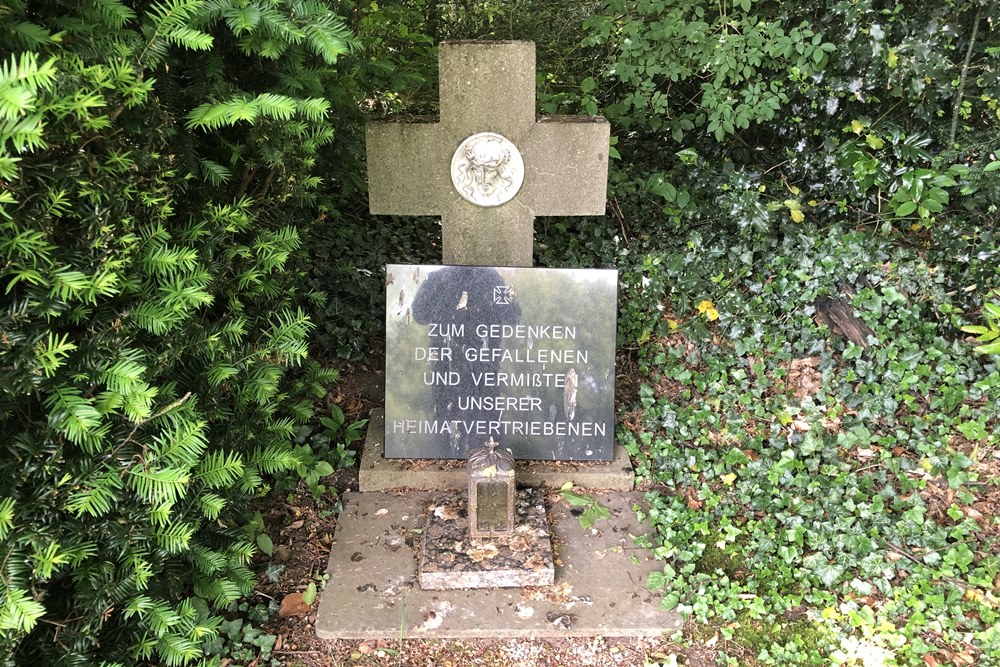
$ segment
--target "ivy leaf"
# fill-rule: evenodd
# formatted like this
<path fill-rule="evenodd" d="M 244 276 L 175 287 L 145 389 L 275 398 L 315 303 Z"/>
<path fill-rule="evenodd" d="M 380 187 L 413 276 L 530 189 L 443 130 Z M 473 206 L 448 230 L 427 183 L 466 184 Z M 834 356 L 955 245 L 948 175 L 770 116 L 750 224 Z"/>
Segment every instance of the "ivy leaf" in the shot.
<path fill-rule="evenodd" d="M 725 463 L 730 466 L 739 465 L 745 465 L 750 463 L 750 458 L 745 452 L 737 448 L 732 448 L 725 456 Z"/>
<path fill-rule="evenodd" d="M 874 150 L 878 150 L 884 147 L 884 141 L 875 135 L 870 133 L 866 137 L 866 142 L 868 146 Z"/>
<path fill-rule="evenodd" d="M 317 595 L 317 587 L 314 582 L 310 582 L 307 587 L 305 591 L 303 591 L 302 596 L 303 602 L 307 605 L 311 606 L 315 602 Z"/>
<path fill-rule="evenodd" d="M 661 607 L 666 610 L 672 610 L 676 608 L 680 603 L 680 595 L 677 593 L 670 593 L 665 596 L 661 602 Z"/>
<path fill-rule="evenodd" d="M 649 574 L 647 578 L 647 587 L 653 590 L 658 590 L 664 588 L 670 581 L 663 571 L 654 571 Z"/>
<path fill-rule="evenodd" d="M 264 553 L 270 557 L 273 553 L 273 542 L 269 536 L 265 533 L 259 533 L 256 538 L 256 542 L 259 549 Z"/>
<path fill-rule="evenodd" d="M 674 153 L 684 165 L 696 165 L 698 161 L 699 156 L 696 150 L 692 148 L 686 148 Z"/>
<path fill-rule="evenodd" d="M 971 441 L 981 440 L 985 440 L 988 435 L 984 424 L 978 421 L 970 421 L 958 425 L 957 427 L 966 438 Z"/>
<path fill-rule="evenodd" d="M 566 490 L 568 491 L 562 491 L 560 495 L 571 505 L 579 507 L 582 506 L 587 506 L 593 502 L 591 498 Z"/>
<path fill-rule="evenodd" d="M 848 611 L 848 618 L 852 625 L 856 627 L 869 626 L 873 626 L 875 623 L 875 618 L 873 610 L 868 606 L 866 605 L 858 610 L 852 610 Z"/>
<path fill-rule="evenodd" d="M 824 586 L 829 587 L 834 585 L 844 573 L 844 568 L 836 563 L 828 563 L 820 566 L 815 572 Z"/>

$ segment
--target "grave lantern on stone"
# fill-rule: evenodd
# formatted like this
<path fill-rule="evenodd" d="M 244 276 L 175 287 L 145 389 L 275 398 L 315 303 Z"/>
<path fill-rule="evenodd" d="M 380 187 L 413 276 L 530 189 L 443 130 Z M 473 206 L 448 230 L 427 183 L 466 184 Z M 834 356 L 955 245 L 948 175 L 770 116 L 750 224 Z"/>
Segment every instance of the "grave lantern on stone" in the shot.
<path fill-rule="evenodd" d="M 491 437 L 482 448 L 471 452 L 468 458 L 469 481 L 468 502 L 469 534 L 473 540 L 512 536 L 514 530 L 515 520 L 515 505 L 516 487 L 513 455 L 507 451 L 499 448 L 499 444 Z"/>

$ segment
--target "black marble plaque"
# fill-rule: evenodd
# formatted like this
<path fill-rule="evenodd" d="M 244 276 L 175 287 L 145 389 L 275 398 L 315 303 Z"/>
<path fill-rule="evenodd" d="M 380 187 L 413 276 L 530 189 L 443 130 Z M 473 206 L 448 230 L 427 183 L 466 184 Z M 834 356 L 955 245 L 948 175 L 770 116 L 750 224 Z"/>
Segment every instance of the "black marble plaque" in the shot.
<path fill-rule="evenodd" d="M 466 458 L 470 447 L 479 447 L 491 436 L 520 459 L 571 460 L 611 460 L 613 451 L 617 270 L 388 265 L 387 270 L 385 455 L 390 458 Z"/>

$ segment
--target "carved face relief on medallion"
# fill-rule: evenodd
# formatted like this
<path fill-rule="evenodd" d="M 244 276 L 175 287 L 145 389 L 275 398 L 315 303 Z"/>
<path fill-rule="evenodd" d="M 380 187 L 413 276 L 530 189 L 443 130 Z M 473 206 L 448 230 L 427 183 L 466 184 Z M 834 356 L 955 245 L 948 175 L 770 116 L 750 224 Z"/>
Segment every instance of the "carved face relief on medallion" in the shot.
<path fill-rule="evenodd" d="M 524 175 L 524 163 L 516 146 L 502 135 L 491 132 L 483 132 L 472 135 L 464 140 L 455 151 L 451 163 L 451 176 L 453 184 L 460 195 L 469 202 L 482 207 L 496 207 L 508 202 L 517 194 L 523 183 Z"/>

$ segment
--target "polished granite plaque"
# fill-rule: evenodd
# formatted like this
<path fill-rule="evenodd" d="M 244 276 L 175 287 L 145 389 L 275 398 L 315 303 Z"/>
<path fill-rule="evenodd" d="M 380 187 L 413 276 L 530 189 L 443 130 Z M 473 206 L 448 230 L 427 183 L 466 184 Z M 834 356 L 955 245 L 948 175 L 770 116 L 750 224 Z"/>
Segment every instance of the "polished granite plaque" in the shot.
<path fill-rule="evenodd" d="M 617 272 L 613 270 L 390 265 L 387 269 L 385 457 L 465 459 L 470 447 L 481 447 L 491 436 L 520 459 L 571 460 L 611 460 L 613 449 Z"/>

